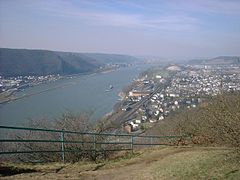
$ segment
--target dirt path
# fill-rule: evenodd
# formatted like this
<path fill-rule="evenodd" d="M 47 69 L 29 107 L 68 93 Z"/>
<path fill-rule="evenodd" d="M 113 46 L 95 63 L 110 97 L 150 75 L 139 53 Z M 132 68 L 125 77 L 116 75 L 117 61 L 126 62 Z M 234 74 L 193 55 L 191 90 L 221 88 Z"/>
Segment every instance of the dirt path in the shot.
<path fill-rule="evenodd" d="M 146 154 L 142 155 L 142 156 L 131 161 L 131 160 L 119 166 L 117 165 L 113 168 L 107 168 L 98 171 L 94 171 L 84 172 L 81 174 L 83 179 L 95 179 L 104 180 L 109 179 L 113 180 L 132 179 L 137 179 L 135 180 L 144 179 L 149 179 L 147 180 L 153 179 L 153 177 L 151 173 L 151 169 L 154 164 L 158 164 L 161 160 L 169 156 L 171 156 L 177 153 L 180 153 L 187 150 L 185 149 L 177 149 L 179 148 L 171 150 L 164 151 L 166 150 L 158 151 L 146 152 Z"/>

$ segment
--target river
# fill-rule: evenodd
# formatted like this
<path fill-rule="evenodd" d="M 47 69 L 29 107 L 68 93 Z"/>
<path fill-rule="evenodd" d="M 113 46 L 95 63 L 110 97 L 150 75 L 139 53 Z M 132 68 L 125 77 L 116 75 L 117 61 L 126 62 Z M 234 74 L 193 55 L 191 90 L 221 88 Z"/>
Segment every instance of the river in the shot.
<path fill-rule="evenodd" d="M 0 104 L 0 125 L 19 126 L 26 124 L 29 119 L 38 119 L 45 118 L 52 120 L 58 117 L 64 112 L 69 111 L 76 113 L 93 111 L 92 120 L 95 121 L 107 113 L 112 111 L 113 106 L 118 102 L 119 98 L 118 93 L 126 86 L 143 71 L 150 67 L 152 65 L 137 65 L 132 67 L 121 68 L 111 72 L 77 76 L 71 79 L 64 79 L 49 83 L 43 84 L 28 88 L 21 92 L 17 92 L 17 96 L 33 94 L 33 95 L 4 104 Z M 114 86 L 111 90 L 106 92 L 110 85 Z"/>

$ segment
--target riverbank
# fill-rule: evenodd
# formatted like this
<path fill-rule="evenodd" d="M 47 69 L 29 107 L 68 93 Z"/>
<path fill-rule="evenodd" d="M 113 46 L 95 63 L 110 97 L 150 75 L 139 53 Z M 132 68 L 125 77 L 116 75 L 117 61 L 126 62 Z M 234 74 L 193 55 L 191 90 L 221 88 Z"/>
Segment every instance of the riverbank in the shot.
<path fill-rule="evenodd" d="M 33 93 L 20 96 L 21 97 L 16 97 L 13 95 L 12 95 L 13 97 L 11 97 L 7 100 L 4 102 L 0 102 L 0 104 L 8 103 L 9 102 L 18 100 L 29 97 L 43 93 L 49 91 L 57 89 L 66 87 L 73 84 L 74 83 L 68 83 L 66 84 L 65 84 L 61 86 L 57 86 L 52 88 L 48 88 L 48 89 Z"/>

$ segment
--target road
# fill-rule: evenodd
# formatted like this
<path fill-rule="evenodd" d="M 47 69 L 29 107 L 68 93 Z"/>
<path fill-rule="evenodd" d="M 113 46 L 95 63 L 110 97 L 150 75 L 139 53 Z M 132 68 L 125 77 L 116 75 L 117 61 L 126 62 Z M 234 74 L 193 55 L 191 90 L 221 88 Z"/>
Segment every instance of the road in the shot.
<path fill-rule="evenodd" d="M 133 105 L 131 110 L 126 112 L 126 114 L 125 112 L 121 118 L 124 119 L 123 123 L 128 121 L 130 120 L 132 115 L 145 103 L 151 99 L 153 95 L 160 91 L 163 88 L 160 86 L 158 86 L 152 93 L 144 98 L 140 101 L 136 103 Z"/>

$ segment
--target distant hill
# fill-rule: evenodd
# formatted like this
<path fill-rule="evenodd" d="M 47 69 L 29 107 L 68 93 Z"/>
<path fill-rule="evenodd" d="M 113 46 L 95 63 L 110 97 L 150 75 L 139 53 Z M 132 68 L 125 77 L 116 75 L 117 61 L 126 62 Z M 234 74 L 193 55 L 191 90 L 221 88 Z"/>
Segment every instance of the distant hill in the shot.
<path fill-rule="evenodd" d="M 205 61 L 205 64 L 240 64 L 240 57 L 234 56 L 221 56 L 211 59 Z"/>
<path fill-rule="evenodd" d="M 66 52 L 62 52 L 43 50 L 14 49 L 0 48 L 0 75 L 5 76 L 31 75 L 63 74 L 69 74 L 84 73 L 94 71 L 100 67 L 105 65 L 107 63 L 131 63 L 138 59 L 131 56 L 123 55 L 106 54 L 76 53 Z"/>
<path fill-rule="evenodd" d="M 211 59 L 196 59 L 188 61 L 189 64 L 201 64 L 214 65 L 218 65 L 233 64 L 240 64 L 240 57 L 236 56 L 218 56 L 220 57 L 216 57 Z"/>

